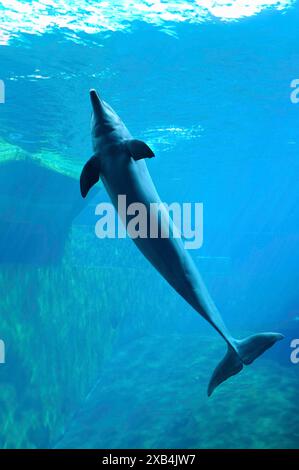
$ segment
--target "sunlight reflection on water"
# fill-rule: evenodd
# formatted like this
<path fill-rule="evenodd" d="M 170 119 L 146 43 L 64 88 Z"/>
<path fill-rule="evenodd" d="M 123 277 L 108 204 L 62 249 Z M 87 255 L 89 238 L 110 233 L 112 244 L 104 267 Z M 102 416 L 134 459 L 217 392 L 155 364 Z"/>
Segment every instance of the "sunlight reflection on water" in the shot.
<path fill-rule="evenodd" d="M 68 38 L 76 40 L 76 34 L 82 32 L 92 34 L 102 31 L 112 31 L 128 29 L 134 20 L 144 21 L 158 26 L 162 28 L 169 22 L 175 23 L 184 22 L 200 23 L 206 21 L 216 20 L 229 21 L 251 16 L 256 14 L 269 7 L 278 10 L 284 10 L 293 4 L 295 0 L 236 0 L 232 1 L 224 0 L 193 0 L 189 1 L 179 0 L 163 2 L 159 0 L 116 0 L 99 2 L 95 0 L 44 0 L 29 2 L 22 0 L 6 0 L 5 5 L 0 5 L 0 10 L 2 18 L 2 26 L 0 32 L 0 44 L 4 45 L 21 33 L 36 34 L 42 34 L 57 28 L 65 28 L 71 33 Z M 165 28 L 166 33 L 172 33 Z"/>

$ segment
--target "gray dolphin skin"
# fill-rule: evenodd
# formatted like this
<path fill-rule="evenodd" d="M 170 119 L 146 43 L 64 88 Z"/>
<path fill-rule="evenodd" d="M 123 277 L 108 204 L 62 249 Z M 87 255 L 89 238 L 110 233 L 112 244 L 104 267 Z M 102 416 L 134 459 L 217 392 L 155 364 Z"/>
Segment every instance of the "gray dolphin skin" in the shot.
<path fill-rule="evenodd" d="M 144 142 L 134 139 L 118 116 L 108 104 L 101 100 L 95 90 L 90 90 L 90 96 L 93 110 L 92 117 L 92 141 L 94 154 L 83 168 L 80 179 L 80 186 L 82 197 L 86 196 L 91 187 L 101 179 L 116 209 L 119 195 L 125 195 L 127 208 L 130 204 L 141 203 L 147 208 L 154 203 L 162 203 L 152 181 L 144 159 L 154 157 L 153 152 Z M 209 397 L 216 387 L 230 377 L 241 371 L 244 365 L 248 365 L 279 340 L 283 339 L 283 335 L 276 333 L 263 333 L 251 336 L 241 340 L 236 339 L 230 334 L 205 285 L 190 255 L 185 249 L 181 239 L 172 236 L 162 237 L 159 231 L 159 236 L 155 238 L 148 236 L 134 238 L 134 242 L 143 254 L 174 289 L 220 334 L 227 344 L 227 350 L 226 354 L 213 373 L 208 387 Z M 173 233 L 175 228 L 169 216 L 163 217 L 161 222 L 158 212 L 151 213 L 147 210 L 148 223 L 155 222 L 163 232 L 163 224 L 169 224 L 169 234 Z M 131 218 L 126 213 L 124 222 L 126 227 Z"/>

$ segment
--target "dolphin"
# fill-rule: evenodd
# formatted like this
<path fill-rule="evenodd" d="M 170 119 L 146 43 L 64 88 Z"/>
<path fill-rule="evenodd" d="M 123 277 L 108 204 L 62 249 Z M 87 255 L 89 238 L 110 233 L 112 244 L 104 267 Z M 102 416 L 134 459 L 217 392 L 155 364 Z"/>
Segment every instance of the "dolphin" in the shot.
<path fill-rule="evenodd" d="M 227 352 L 212 374 L 207 391 L 209 397 L 218 385 L 242 370 L 244 365 L 249 365 L 257 358 L 279 340 L 284 339 L 282 334 L 269 332 L 253 335 L 243 339 L 237 339 L 233 337 L 227 328 L 198 271 L 189 253 L 184 247 L 183 241 L 178 237 L 165 237 L 161 235 L 164 229 L 163 224 L 169 224 L 169 234 L 174 233 L 175 227 L 170 217 L 166 216 L 160 219 L 157 211 L 147 216 L 154 222 L 158 224 L 161 231 L 157 238 L 141 237 L 134 238 L 134 242 L 142 253 L 166 280 L 223 338 L 227 346 Z M 101 179 L 116 209 L 119 195 L 125 195 L 127 207 L 131 204 L 142 203 L 147 209 L 152 204 L 162 204 L 146 165 L 145 159 L 154 157 L 154 153 L 146 143 L 133 138 L 121 119 L 109 105 L 99 97 L 96 90 L 91 89 L 90 94 L 92 108 L 91 131 L 94 154 L 85 164 L 80 177 L 80 191 L 84 199 L 91 187 Z M 126 213 L 124 221 L 126 228 L 130 218 Z"/>

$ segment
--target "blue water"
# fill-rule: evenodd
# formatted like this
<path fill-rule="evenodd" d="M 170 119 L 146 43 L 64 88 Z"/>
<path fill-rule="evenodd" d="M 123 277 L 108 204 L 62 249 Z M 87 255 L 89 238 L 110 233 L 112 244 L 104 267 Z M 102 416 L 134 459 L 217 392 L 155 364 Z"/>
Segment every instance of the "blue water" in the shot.
<path fill-rule="evenodd" d="M 224 2 L 152 2 L 132 0 L 127 2 L 47 1 L 27 2 L 10 0 L 0 4 L 3 21 L 0 30 L 0 79 L 5 83 L 5 103 L 0 105 L 0 256 L 1 313 L 0 338 L 5 341 L 6 363 L 0 365 L 0 448 L 84 447 L 211 448 L 297 448 L 299 444 L 298 392 L 299 366 L 290 362 L 290 340 L 299 337 L 298 268 L 299 263 L 298 154 L 298 127 L 299 105 L 291 102 L 291 80 L 298 78 L 299 53 L 297 48 L 299 9 L 296 1 Z M 225 350 L 222 339 L 173 291 L 140 254 L 130 240 L 98 240 L 94 234 L 96 203 L 109 200 L 101 184 L 85 202 L 80 197 L 78 179 L 83 165 L 91 155 L 89 89 L 95 87 L 116 110 L 136 138 L 143 139 L 157 154 L 147 165 L 163 202 L 202 202 L 204 206 L 204 245 L 191 253 L 224 319 L 236 337 L 267 330 L 284 332 L 286 339 L 207 398 L 206 390 L 211 374 Z"/>

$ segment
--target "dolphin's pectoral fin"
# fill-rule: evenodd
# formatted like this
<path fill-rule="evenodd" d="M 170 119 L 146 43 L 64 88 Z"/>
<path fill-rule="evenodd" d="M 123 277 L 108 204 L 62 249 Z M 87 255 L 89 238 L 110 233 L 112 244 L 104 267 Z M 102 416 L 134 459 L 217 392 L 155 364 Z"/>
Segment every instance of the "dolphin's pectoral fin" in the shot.
<path fill-rule="evenodd" d="M 98 157 L 94 156 L 92 156 L 85 165 L 82 171 L 80 178 L 80 188 L 82 197 L 85 198 L 92 186 L 98 182 L 100 177 L 100 162 Z"/>
<path fill-rule="evenodd" d="M 142 141 L 136 139 L 132 139 L 127 141 L 127 146 L 131 155 L 134 160 L 139 160 L 145 158 L 151 158 L 155 156 L 154 154 L 148 145 Z"/>

